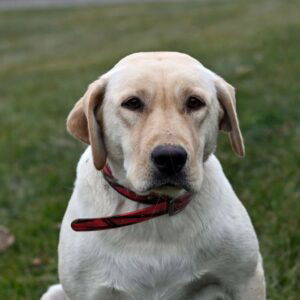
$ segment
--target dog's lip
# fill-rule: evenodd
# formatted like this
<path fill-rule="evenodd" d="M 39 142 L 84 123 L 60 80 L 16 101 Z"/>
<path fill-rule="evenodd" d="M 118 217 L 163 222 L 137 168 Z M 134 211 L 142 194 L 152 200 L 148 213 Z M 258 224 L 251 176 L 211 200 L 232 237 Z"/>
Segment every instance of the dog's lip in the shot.
<path fill-rule="evenodd" d="M 191 189 L 188 184 L 183 184 L 171 182 L 166 182 L 162 183 L 155 183 L 148 187 L 146 192 L 158 192 L 160 193 L 166 191 L 174 191 L 185 190 L 186 192 L 190 192 L 191 190 Z"/>
<path fill-rule="evenodd" d="M 178 184 L 170 183 L 167 183 L 160 185 L 159 188 L 162 187 L 179 187 L 179 185 Z"/>
<path fill-rule="evenodd" d="M 168 182 L 161 182 L 155 183 L 150 187 L 153 188 L 157 189 L 162 188 L 183 188 L 183 186 L 181 184 L 167 181 Z"/>

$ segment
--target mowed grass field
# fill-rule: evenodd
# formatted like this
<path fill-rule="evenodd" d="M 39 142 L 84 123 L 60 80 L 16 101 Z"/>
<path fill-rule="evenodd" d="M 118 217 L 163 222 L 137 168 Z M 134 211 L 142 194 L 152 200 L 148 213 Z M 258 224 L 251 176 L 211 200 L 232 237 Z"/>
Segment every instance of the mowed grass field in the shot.
<path fill-rule="evenodd" d="M 0 299 L 37 299 L 49 284 L 57 283 L 57 248 L 59 225 L 72 190 L 77 160 L 85 147 L 68 135 L 65 129 L 66 116 L 75 102 L 84 92 L 88 84 L 124 56 L 136 51 L 165 50 L 182 51 L 190 54 L 222 76 L 237 88 L 237 98 L 240 121 L 245 140 L 247 153 L 245 159 L 239 159 L 232 153 L 226 136 L 221 134 L 217 153 L 231 182 L 250 214 L 258 235 L 264 260 L 269 300 L 297 300 L 300 294 L 300 179 L 299 175 L 300 161 L 299 153 L 300 147 L 300 31 L 300 1 L 213 1 L 116 5 L 11 11 L 0 12 L 0 223 L 10 228 L 16 239 L 15 244 L 0 256 Z"/>

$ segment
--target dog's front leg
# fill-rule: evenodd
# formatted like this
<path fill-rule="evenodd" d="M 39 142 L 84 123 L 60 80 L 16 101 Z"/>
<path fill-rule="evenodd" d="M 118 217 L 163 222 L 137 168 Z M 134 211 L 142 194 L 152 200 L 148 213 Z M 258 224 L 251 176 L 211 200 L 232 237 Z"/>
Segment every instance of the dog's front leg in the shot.
<path fill-rule="evenodd" d="M 260 261 L 257 266 L 253 277 L 252 277 L 248 280 L 246 284 L 241 285 L 239 288 L 238 296 L 236 298 L 239 300 L 265 300 L 266 298 L 266 293 L 264 273 L 263 269 L 262 264 Z"/>
<path fill-rule="evenodd" d="M 93 298 L 92 296 L 92 299 L 95 300 L 102 299 L 109 300 L 132 300 L 132 298 L 129 298 L 125 293 L 114 288 L 103 287 L 99 287 L 101 288 L 98 288 Z"/>
<path fill-rule="evenodd" d="M 47 291 L 42 295 L 41 300 L 68 300 L 67 296 L 66 296 L 62 286 L 61 284 L 57 284 L 49 287 Z"/>
<path fill-rule="evenodd" d="M 232 299 L 228 297 L 225 292 L 220 286 L 213 284 L 204 288 L 195 295 L 191 300 L 230 300 Z"/>
<path fill-rule="evenodd" d="M 94 287 L 91 289 L 84 289 L 80 288 L 76 290 L 77 289 L 72 289 L 71 291 L 67 292 L 66 293 L 68 297 L 66 300 L 68 299 L 73 300 L 133 300 L 133 299 L 123 292 L 118 290 L 117 289 L 103 286 L 98 286 L 100 287 Z M 48 300 L 48 298 L 47 298 L 44 300 Z"/>

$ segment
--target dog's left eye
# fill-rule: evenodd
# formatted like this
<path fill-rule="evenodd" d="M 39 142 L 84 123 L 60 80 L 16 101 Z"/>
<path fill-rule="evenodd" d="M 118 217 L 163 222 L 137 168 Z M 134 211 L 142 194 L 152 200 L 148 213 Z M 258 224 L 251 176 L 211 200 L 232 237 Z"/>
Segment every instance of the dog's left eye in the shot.
<path fill-rule="evenodd" d="M 133 97 L 129 99 L 122 102 L 121 106 L 130 110 L 136 111 L 138 110 L 142 110 L 142 109 L 144 105 L 142 101 L 137 97 Z"/>
<path fill-rule="evenodd" d="M 186 105 L 187 109 L 191 111 L 199 110 L 201 108 L 205 106 L 205 102 L 201 99 L 198 98 L 194 96 L 190 96 L 187 100 Z"/>

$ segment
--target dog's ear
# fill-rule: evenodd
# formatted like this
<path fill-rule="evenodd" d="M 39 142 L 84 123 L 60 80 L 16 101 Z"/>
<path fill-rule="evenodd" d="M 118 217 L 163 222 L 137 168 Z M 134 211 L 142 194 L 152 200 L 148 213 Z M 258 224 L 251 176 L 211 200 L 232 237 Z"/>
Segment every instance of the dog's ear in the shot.
<path fill-rule="evenodd" d="M 67 128 L 70 133 L 77 138 L 82 141 L 86 143 L 91 145 L 92 152 L 94 163 L 96 169 L 101 170 L 104 166 L 106 162 L 106 151 L 101 130 L 100 120 L 96 118 L 96 114 L 101 105 L 105 90 L 105 80 L 101 78 L 90 84 L 87 90 L 82 98 L 77 102 L 67 118 Z"/>
<path fill-rule="evenodd" d="M 243 139 L 239 125 L 236 109 L 236 105 L 235 92 L 234 88 L 223 79 L 218 77 L 215 83 L 216 87 L 217 97 L 224 111 L 224 113 L 220 121 L 219 126 L 220 130 L 224 131 L 229 132 L 229 135 L 232 147 L 236 154 L 240 156 L 244 156 L 245 152 Z"/>

